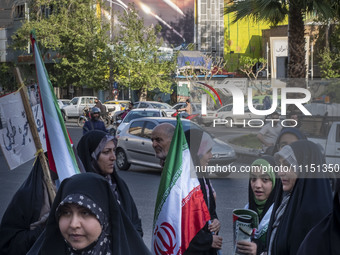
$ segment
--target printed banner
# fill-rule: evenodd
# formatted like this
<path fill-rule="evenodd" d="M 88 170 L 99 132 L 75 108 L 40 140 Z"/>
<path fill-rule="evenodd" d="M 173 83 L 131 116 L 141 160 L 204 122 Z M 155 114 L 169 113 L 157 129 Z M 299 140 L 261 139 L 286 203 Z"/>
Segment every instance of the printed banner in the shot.
<path fill-rule="evenodd" d="M 259 221 L 257 213 L 255 211 L 248 209 L 236 209 L 234 210 L 233 211 L 233 246 L 234 244 L 233 253 L 235 255 L 241 255 L 244 253 L 240 253 L 237 249 L 237 245 L 236 247 L 238 241 L 246 241 L 251 242 L 251 240 L 253 233 L 258 226 L 259 225 Z"/>
<path fill-rule="evenodd" d="M 22 100 L 19 92 L 15 92 L 7 95 L 0 98 L 0 142 L 2 151 L 8 165 L 11 170 L 32 159 L 35 157 L 36 149 Z M 44 151 L 46 151 L 46 147 L 45 134 L 40 104 L 32 104 L 31 100 L 32 110 L 36 125 Z"/>

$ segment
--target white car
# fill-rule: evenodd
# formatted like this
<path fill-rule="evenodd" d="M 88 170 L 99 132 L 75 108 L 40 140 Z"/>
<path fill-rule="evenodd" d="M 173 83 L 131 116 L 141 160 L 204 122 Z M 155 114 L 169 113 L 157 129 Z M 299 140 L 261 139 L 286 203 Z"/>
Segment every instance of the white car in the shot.
<path fill-rule="evenodd" d="M 133 104 L 133 108 L 145 108 L 160 109 L 164 111 L 166 113 L 167 117 L 171 117 L 172 114 L 176 112 L 169 104 L 161 102 L 153 101 L 138 101 Z"/>
<path fill-rule="evenodd" d="M 83 111 L 85 107 L 87 108 L 91 108 L 95 106 L 94 100 L 98 98 L 97 97 L 91 96 L 83 96 L 81 97 L 75 97 L 70 101 L 69 105 L 64 106 L 61 110 L 64 120 L 67 120 L 67 118 L 77 118 L 82 115 L 83 115 Z"/>
<path fill-rule="evenodd" d="M 192 114 L 199 114 L 200 118 L 199 123 L 201 123 L 207 126 L 211 125 L 213 122 L 213 120 L 217 118 L 217 113 L 216 111 L 208 110 L 207 108 L 207 113 L 204 115 L 201 114 L 201 103 L 191 103 L 192 107 Z M 173 106 L 173 109 L 177 110 L 186 107 L 186 103 L 184 102 L 180 102 Z"/>
<path fill-rule="evenodd" d="M 133 109 L 129 112 L 127 114 L 124 118 L 123 120 L 118 127 L 116 133 L 119 134 L 130 122 L 130 121 L 138 118 L 149 117 L 167 117 L 166 113 L 162 110 L 156 109 L 152 109 L 147 108 L 143 109 Z"/>
<path fill-rule="evenodd" d="M 63 106 L 68 105 L 69 105 L 71 100 L 69 99 L 57 99 L 57 100 L 60 110 Z"/>
<path fill-rule="evenodd" d="M 224 106 L 217 110 L 217 115 L 216 119 L 218 119 L 222 120 L 226 127 L 237 126 L 237 127 L 241 127 L 246 126 L 248 121 L 251 120 L 260 120 L 264 121 L 265 117 L 264 115 L 258 115 L 254 114 L 249 110 L 248 106 L 245 106 L 244 110 L 244 114 L 240 115 L 234 115 L 233 110 L 233 104 L 229 104 Z M 261 110 L 262 105 L 258 104 L 257 106 L 255 103 L 254 107 L 259 110 Z"/>

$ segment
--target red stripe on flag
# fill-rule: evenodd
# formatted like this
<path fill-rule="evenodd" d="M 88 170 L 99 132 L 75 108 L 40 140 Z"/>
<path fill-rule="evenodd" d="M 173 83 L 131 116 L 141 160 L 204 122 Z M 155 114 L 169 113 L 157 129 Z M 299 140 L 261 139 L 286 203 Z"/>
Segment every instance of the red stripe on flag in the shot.
<path fill-rule="evenodd" d="M 40 104 L 42 115 L 44 125 L 46 144 L 47 154 L 49 167 L 53 172 L 57 173 L 57 170 L 55 164 L 54 158 L 52 152 L 49 138 L 47 128 L 43 106 L 42 99 L 40 91 L 40 87 L 38 85 L 38 89 Z M 39 83 L 37 80 L 37 84 L 39 85 Z M 34 42 L 35 44 L 35 39 Z M 33 48 L 34 50 L 34 47 Z M 37 70 L 36 71 L 37 73 Z"/>
<path fill-rule="evenodd" d="M 182 220 L 181 231 L 182 235 L 181 240 L 181 251 L 184 252 L 188 247 L 190 242 L 193 238 L 205 225 L 210 219 L 209 211 L 206 204 L 204 200 L 203 194 L 199 186 L 195 187 L 182 201 Z"/>

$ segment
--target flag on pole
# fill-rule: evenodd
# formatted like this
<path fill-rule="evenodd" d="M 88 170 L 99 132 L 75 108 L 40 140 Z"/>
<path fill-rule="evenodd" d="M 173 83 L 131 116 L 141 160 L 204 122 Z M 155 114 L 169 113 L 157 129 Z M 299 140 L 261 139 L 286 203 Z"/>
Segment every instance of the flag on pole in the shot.
<path fill-rule="evenodd" d="M 56 97 L 53 90 L 53 87 L 50 81 L 37 44 L 33 31 L 31 34 L 31 40 L 36 68 L 36 72 L 40 95 L 45 131 L 47 149 L 50 168 L 57 172 L 60 182 L 69 177 L 75 174 L 80 173 L 68 133 L 67 132 Z"/>
<path fill-rule="evenodd" d="M 190 178 L 190 169 L 194 168 L 180 118 L 177 116 L 177 123 L 162 174 L 157 197 L 155 208 L 152 241 L 152 251 L 154 255 L 169 254 L 183 254 L 188 247 L 190 242 L 193 238 L 205 225 L 210 219 L 209 211 L 205 202 L 198 178 Z"/>

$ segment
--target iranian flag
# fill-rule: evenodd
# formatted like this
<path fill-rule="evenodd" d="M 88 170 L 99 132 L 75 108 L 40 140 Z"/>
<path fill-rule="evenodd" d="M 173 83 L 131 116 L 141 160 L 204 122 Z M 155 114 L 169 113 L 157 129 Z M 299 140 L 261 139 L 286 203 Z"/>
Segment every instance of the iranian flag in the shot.
<path fill-rule="evenodd" d="M 37 79 L 39 88 L 40 98 L 43 116 L 46 140 L 47 149 L 49 164 L 52 170 L 57 172 L 60 182 L 69 177 L 75 174 L 80 173 L 68 133 L 66 129 L 65 124 L 60 111 L 54 91 L 44 64 L 33 32 L 31 34 L 31 40 L 35 62 Z"/>
<path fill-rule="evenodd" d="M 199 182 L 197 178 L 191 178 L 189 169 L 193 169 L 193 165 L 181 122 L 179 117 L 177 117 L 177 123 L 170 147 L 162 174 L 155 207 L 152 243 L 152 251 L 154 255 L 169 254 L 183 254 L 188 247 L 190 242 L 193 238 L 204 226 L 210 219 L 209 211 L 203 197 Z"/>

